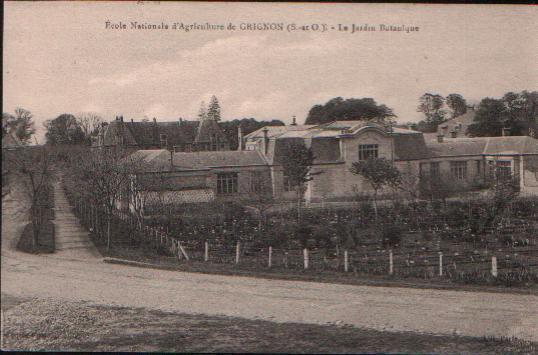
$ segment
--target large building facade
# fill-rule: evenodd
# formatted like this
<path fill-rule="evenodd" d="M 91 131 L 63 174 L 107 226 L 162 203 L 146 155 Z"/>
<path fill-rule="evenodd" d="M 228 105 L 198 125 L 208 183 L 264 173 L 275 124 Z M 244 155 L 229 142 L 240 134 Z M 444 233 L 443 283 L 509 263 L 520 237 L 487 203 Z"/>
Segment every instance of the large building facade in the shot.
<path fill-rule="evenodd" d="M 360 176 L 350 172 L 353 163 L 370 158 L 384 158 L 392 162 L 402 173 L 404 186 L 398 193 L 406 192 L 419 197 L 420 184 L 425 178 L 436 179 L 443 185 L 450 186 L 455 192 L 482 188 L 490 181 L 500 176 L 514 176 L 523 195 L 538 195 L 538 140 L 531 137 L 447 138 L 440 136 L 436 141 L 426 141 L 421 132 L 391 127 L 364 121 L 336 121 L 322 125 L 296 125 L 265 127 L 242 137 L 238 151 L 214 151 L 180 152 L 165 149 L 149 150 L 139 150 L 136 154 L 147 164 L 146 175 L 160 176 L 144 186 L 147 191 L 174 196 L 175 202 L 205 202 L 215 200 L 251 199 L 269 195 L 276 201 L 297 199 L 296 190 L 290 184 L 282 163 L 287 158 L 284 147 L 289 141 L 300 141 L 313 152 L 315 158 L 311 171 L 317 174 L 307 184 L 304 198 L 307 202 L 340 201 L 353 200 L 372 193 L 372 186 Z M 384 190 L 383 195 L 398 191 Z"/>

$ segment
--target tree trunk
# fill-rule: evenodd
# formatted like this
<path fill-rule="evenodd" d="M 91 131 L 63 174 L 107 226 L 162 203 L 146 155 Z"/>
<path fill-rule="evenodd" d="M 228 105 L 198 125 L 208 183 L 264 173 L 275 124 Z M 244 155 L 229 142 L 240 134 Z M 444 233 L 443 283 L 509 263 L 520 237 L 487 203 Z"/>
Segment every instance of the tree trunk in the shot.
<path fill-rule="evenodd" d="M 110 250 L 111 242 L 111 218 L 109 214 L 107 217 L 107 248 L 108 252 Z"/>

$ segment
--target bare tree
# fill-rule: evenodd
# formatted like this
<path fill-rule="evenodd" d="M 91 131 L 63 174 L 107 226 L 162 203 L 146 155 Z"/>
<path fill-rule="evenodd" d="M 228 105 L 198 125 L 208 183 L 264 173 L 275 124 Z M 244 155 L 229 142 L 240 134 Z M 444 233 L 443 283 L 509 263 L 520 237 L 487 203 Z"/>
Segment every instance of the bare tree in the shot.
<path fill-rule="evenodd" d="M 100 125 L 103 121 L 102 117 L 96 113 L 90 112 L 83 112 L 76 115 L 76 120 L 81 128 L 84 134 L 85 139 L 89 141 L 93 135 L 95 135 Z"/>
<path fill-rule="evenodd" d="M 29 209 L 32 226 L 33 236 L 33 249 L 36 250 L 39 242 L 39 237 L 45 218 L 43 212 L 47 207 L 47 196 L 50 192 L 53 175 L 53 163 L 55 159 L 55 153 L 49 147 L 43 146 L 38 147 L 25 148 L 4 156 L 8 160 L 5 164 L 9 164 L 10 172 L 14 175 L 14 179 L 20 184 L 23 191 L 29 202 Z"/>

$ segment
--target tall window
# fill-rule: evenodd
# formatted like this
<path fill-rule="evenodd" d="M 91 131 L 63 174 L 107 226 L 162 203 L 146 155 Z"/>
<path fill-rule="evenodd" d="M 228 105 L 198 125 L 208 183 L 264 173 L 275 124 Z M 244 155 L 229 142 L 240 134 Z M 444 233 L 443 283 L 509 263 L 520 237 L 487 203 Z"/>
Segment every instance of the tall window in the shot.
<path fill-rule="evenodd" d="M 359 160 L 361 161 L 366 160 L 369 158 L 378 158 L 378 144 L 366 144 L 362 145 L 359 145 Z"/>
<path fill-rule="evenodd" d="M 161 133 L 160 138 L 161 147 L 166 147 L 167 145 L 167 136 L 166 134 L 162 134 Z"/>
<path fill-rule="evenodd" d="M 482 168 L 482 164 L 481 160 L 476 160 L 476 174 L 477 176 L 481 176 Z"/>
<path fill-rule="evenodd" d="M 431 178 L 435 179 L 439 179 L 440 177 L 440 163 L 438 162 L 431 162 L 430 165 L 430 172 Z"/>
<path fill-rule="evenodd" d="M 293 191 L 295 190 L 295 186 L 292 182 L 289 176 L 284 171 L 283 179 L 283 183 L 284 191 L 288 192 L 289 191 Z"/>
<path fill-rule="evenodd" d="M 262 177 L 263 179 L 262 173 L 257 171 L 252 171 L 251 174 L 250 189 L 252 193 L 261 193 L 263 190 L 263 182 Z"/>
<path fill-rule="evenodd" d="M 496 170 L 495 168 L 497 178 L 505 179 L 511 177 L 512 173 L 511 161 L 496 161 Z"/>
<path fill-rule="evenodd" d="M 459 180 L 465 180 L 467 177 L 467 161 L 451 161 L 450 164 L 451 173 L 453 177 Z"/>
<path fill-rule="evenodd" d="M 217 194 L 230 194 L 238 192 L 238 173 L 219 173 L 217 176 Z"/>

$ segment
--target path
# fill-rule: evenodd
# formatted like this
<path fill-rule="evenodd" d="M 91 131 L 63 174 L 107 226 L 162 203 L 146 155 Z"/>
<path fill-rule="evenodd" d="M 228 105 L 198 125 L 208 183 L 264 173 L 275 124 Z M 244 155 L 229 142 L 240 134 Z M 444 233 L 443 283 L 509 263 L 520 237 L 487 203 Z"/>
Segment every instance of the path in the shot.
<path fill-rule="evenodd" d="M 64 258 L 66 249 L 57 255 L 39 256 L 23 254 L 8 249 L 9 243 L 2 242 L 1 291 L 15 297 L 33 297 L 72 301 L 86 301 L 90 303 L 156 309 L 164 311 L 234 316 L 252 319 L 263 319 L 278 322 L 291 322 L 325 324 L 330 322 L 345 323 L 357 326 L 389 331 L 406 331 L 443 334 L 457 334 L 473 336 L 516 336 L 523 339 L 538 341 L 538 296 L 495 293 L 342 285 L 307 282 L 260 279 L 244 277 L 209 275 L 137 268 L 121 265 L 103 264 L 98 257 L 76 258 Z M 10 217 L 14 202 L 2 203 L 2 237 L 4 241 L 12 238 L 21 222 Z M 61 194 L 58 194 L 58 208 L 62 212 Z"/>
<path fill-rule="evenodd" d="M 57 255 L 64 257 L 68 257 L 78 259 L 93 259 L 101 257 L 99 253 L 89 238 L 88 232 L 80 223 L 77 217 L 73 214 L 72 209 L 68 202 L 63 188 L 61 188 L 60 183 L 56 183 L 54 187 L 55 203 L 55 217 L 54 221 L 55 227 L 55 238 Z"/>

